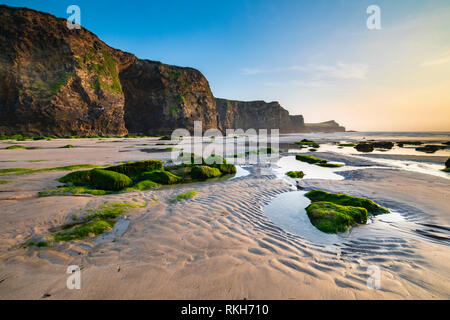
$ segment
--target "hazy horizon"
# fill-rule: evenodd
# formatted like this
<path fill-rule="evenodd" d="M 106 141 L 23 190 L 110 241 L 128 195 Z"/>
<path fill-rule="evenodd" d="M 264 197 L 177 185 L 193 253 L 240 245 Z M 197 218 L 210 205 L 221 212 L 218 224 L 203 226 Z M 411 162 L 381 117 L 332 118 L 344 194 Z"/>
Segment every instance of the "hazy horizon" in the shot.
<path fill-rule="evenodd" d="M 207 78 L 215 96 L 235 100 L 254 100 L 277 101 L 292 114 L 302 114 L 308 124 L 334 120 L 349 130 L 387 132 L 445 132 L 450 130 L 450 2 L 442 0 L 427 1 L 409 0 L 392 2 L 383 0 L 365 1 L 282 1 L 275 3 L 268 1 L 229 1 L 225 3 L 216 1 L 197 1 L 192 3 L 183 1 L 150 2 L 129 6 L 113 0 L 106 3 L 87 1 L 56 1 L 48 0 L 35 2 L 17 0 L 0 2 L 12 6 L 23 6 L 53 14 L 59 17 L 68 17 L 66 10 L 69 5 L 76 4 L 81 8 L 81 24 L 112 47 L 133 53 L 140 58 L 199 69 Z M 381 10 L 381 30 L 369 30 L 366 25 L 368 5 L 378 5 Z"/>

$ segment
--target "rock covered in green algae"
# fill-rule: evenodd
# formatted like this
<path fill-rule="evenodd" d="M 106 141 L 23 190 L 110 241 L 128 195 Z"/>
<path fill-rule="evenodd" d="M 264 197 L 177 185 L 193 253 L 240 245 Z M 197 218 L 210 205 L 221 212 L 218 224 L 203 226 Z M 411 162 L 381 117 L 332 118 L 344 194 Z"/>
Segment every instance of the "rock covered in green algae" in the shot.
<path fill-rule="evenodd" d="M 163 162 L 159 160 L 148 160 L 146 161 L 138 161 L 110 167 L 104 169 L 106 170 L 113 171 L 130 176 L 137 175 L 144 172 L 148 172 L 158 170 L 163 170 Z"/>
<path fill-rule="evenodd" d="M 368 199 L 343 194 L 335 193 L 331 193 L 320 190 L 312 190 L 304 195 L 308 198 L 313 202 L 324 201 L 344 206 L 349 206 L 365 208 L 370 214 L 389 213 L 389 210 L 379 205 L 373 201 Z"/>
<path fill-rule="evenodd" d="M 130 186 L 133 182 L 129 177 L 123 174 L 117 172 L 105 170 L 95 169 L 91 173 L 91 185 L 99 189 L 105 190 L 118 191 L 122 189 Z"/>
<path fill-rule="evenodd" d="M 77 186 L 83 186 L 90 185 L 91 183 L 91 176 L 92 170 L 87 170 L 83 171 L 78 171 L 72 172 L 66 175 L 59 179 L 57 180 L 62 183 L 71 184 Z"/>
<path fill-rule="evenodd" d="M 211 165 L 211 167 L 219 169 L 222 174 L 235 174 L 237 171 L 237 169 L 235 165 L 231 164 L 213 164 L 215 165 Z"/>
<path fill-rule="evenodd" d="M 147 172 L 142 173 L 139 177 L 139 180 L 143 181 L 144 180 L 149 180 L 157 183 L 166 185 L 180 183 L 182 180 L 182 178 L 171 173 L 167 171 L 161 170 L 157 170 L 153 171 Z"/>
<path fill-rule="evenodd" d="M 191 171 L 191 174 L 192 178 L 200 180 L 205 180 L 211 178 L 218 177 L 222 175 L 222 173 L 219 169 L 207 166 L 194 166 Z"/>
<path fill-rule="evenodd" d="M 312 164 L 325 163 L 329 162 L 327 160 L 312 156 L 309 156 L 297 154 L 296 156 L 296 160 L 303 161 L 301 162 L 306 162 Z"/>
<path fill-rule="evenodd" d="M 365 208 L 349 206 L 344 206 L 329 202 L 323 201 L 314 202 L 307 207 L 306 211 L 312 224 L 320 230 L 327 233 L 331 233 L 344 232 L 348 230 L 353 226 L 359 224 L 365 224 L 367 221 L 368 212 Z"/>
<path fill-rule="evenodd" d="M 296 178 L 302 179 L 305 175 L 303 171 L 290 171 L 285 174 L 290 177 L 295 179 Z"/>

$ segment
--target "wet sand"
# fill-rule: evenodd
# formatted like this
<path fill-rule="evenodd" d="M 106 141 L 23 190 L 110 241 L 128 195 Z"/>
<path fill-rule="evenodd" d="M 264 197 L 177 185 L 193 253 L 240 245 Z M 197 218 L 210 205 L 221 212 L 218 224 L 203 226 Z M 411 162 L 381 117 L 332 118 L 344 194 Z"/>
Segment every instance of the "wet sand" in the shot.
<path fill-rule="evenodd" d="M 450 249 L 448 240 L 450 221 L 450 180 L 430 175 L 385 168 L 372 168 L 340 172 L 344 180 L 303 179 L 301 183 L 305 189 L 317 188 L 368 197 L 391 209 L 401 213 L 408 227 L 398 224 L 399 232 L 388 233 L 378 232 L 371 237 L 370 229 L 379 225 L 355 227 L 335 248 L 314 243 L 301 236 L 288 233 L 265 216 L 264 208 L 275 196 L 294 190 L 288 180 L 271 175 L 261 175 L 261 167 L 255 165 L 248 168 L 250 175 L 235 179 L 185 185 L 158 190 L 133 192 L 99 197 L 87 196 L 73 196 L 38 198 L 36 192 L 61 185 L 54 180 L 67 172 L 49 172 L 18 176 L 5 176 L 0 179 L 14 181 L 0 187 L 0 299 L 41 299 L 48 293 L 47 299 L 444 299 L 450 298 Z M 43 148 L 35 150 L 0 150 L 0 161 L 19 160 L 0 163 L 1 168 L 16 167 L 39 168 L 78 164 L 107 164 L 120 161 L 151 159 L 169 159 L 170 153 L 165 152 L 148 154 L 138 148 L 158 148 L 156 139 L 107 139 L 73 140 L 23 142 Z M 83 241 L 63 244 L 50 248 L 15 248 L 29 237 L 47 233 L 49 229 L 69 223 L 73 214 L 102 203 L 129 199 L 146 200 L 152 205 L 126 213 L 130 223 L 126 232 L 114 241 L 96 245 Z M 81 290 L 66 289 L 66 270 L 69 265 L 81 265 Z M 367 280 L 370 275 L 367 268 L 373 264 L 381 269 L 381 287 L 377 290 L 368 289 Z M 195 199 L 173 203 L 168 198 L 188 190 L 200 192 Z M 70 143 L 81 147 L 73 149 L 56 149 Z M 47 160 L 42 162 L 30 163 L 26 160 Z M 334 155 L 344 161 L 345 155 Z"/>

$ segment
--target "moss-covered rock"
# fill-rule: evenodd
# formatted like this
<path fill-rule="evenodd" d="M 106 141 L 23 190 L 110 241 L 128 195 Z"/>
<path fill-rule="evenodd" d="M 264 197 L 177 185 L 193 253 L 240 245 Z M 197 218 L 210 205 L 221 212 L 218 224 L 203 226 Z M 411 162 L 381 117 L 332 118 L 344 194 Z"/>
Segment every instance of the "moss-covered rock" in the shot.
<path fill-rule="evenodd" d="M 237 169 L 235 165 L 231 164 L 214 164 L 216 165 L 212 165 L 211 167 L 219 169 L 222 174 L 235 174 L 237 171 Z"/>
<path fill-rule="evenodd" d="M 303 171 L 290 171 L 285 174 L 290 177 L 296 179 L 294 178 L 298 178 L 300 179 L 304 177 L 305 175 Z"/>
<path fill-rule="evenodd" d="M 19 149 L 26 149 L 26 147 L 22 145 L 12 145 L 5 148 L 8 150 Z"/>
<path fill-rule="evenodd" d="M 366 224 L 368 213 L 366 209 L 361 207 L 344 206 L 329 202 L 323 201 L 318 202 L 314 202 L 307 207 L 306 211 L 312 224 L 320 230 L 327 233 L 332 233 L 345 232 L 353 226 L 357 224 Z"/>
<path fill-rule="evenodd" d="M 96 196 L 102 196 L 108 194 L 113 193 L 113 191 L 100 190 L 91 188 L 87 186 L 67 186 L 61 188 L 44 190 L 39 192 L 38 195 L 39 197 L 62 196 L 88 194 Z"/>
<path fill-rule="evenodd" d="M 154 170 L 156 171 L 145 172 L 140 175 L 139 178 L 140 181 L 149 180 L 157 183 L 160 184 L 166 185 L 180 183 L 182 180 L 182 178 L 171 173 L 167 171 L 161 170 Z"/>
<path fill-rule="evenodd" d="M 306 155 L 297 154 L 296 156 L 296 160 L 303 161 L 301 162 L 306 162 L 312 164 L 325 163 L 329 162 L 327 160 L 312 156 L 304 156 Z"/>
<path fill-rule="evenodd" d="M 163 170 L 163 162 L 159 160 L 148 160 L 146 161 L 140 161 L 132 162 L 106 168 L 104 170 L 112 171 L 124 174 L 130 177 L 136 176 L 144 172 L 148 172 L 158 170 Z"/>
<path fill-rule="evenodd" d="M 136 190 L 143 191 L 157 188 L 161 185 L 151 180 L 144 180 L 137 183 L 131 187 L 127 188 L 128 191 L 130 191 Z"/>
<path fill-rule="evenodd" d="M 54 240 L 55 242 L 66 241 L 73 241 L 83 239 L 88 237 L 95 236 L 99 235 L 113 228 L 113 225 L 107 221 L 101 220 L 100 221 L 96 221 L 85 224 L 66 230 L 64 230 L 53 235 Z"/>
<path fill-rule="evenodd" d="M 123 174 L 117 172 L 105 170 L 95 169 L 91 171 L 91 182 L 90 182 L 92 186 L 98 189 L 107 190 L 117 191 L 130 186 L 132 184 L 132 180 L 127 176 Z"/>
<path fill-rule="evenodd" d="M 379 205 L 373 201 L 368 199 L 342 194 L 335 193 L 331 193 L 319 190 L 312 190 L 304 195 L 308 198 L 313 202 L 325 201 L 340 205 L 358 207 L 365 208 L 369 213 L 374 214 L 385 213 L 389 213 L 389 210 Z"/>
<path fill-rule="evenodd" d="M 328 163 L 317 163 L 318 166 L 325 167 L 332 167 L 330 168 L 337 167 L 342 167 L 343 165 L 344 164 L 330 163 L 326 162 Z"/>
<path fill-rule="evenodd" d="M 204 180 L 211 178 L 218 177 L 222 175 L 222 173 L 219 169 L 207 166 L 194 166 L 191 171 L 191 175 L 193 179 Z"/>
<path fill-rule="evenodd" d="M 220 164 L 227 164 L 227 162 L 225 158 L 219 155 L 212 154 L 207 159 L 206 157 L 205 162 L 207 165 Z"/>
<path fill-rule="evenodd" d="M 92 170 L 87 170 L 83 171 L 78 171 L 72 172 L 66 175 L 59 179 L 58 180 L 59 182 L 67 184 L 71 184 L 75 186 L 86 186 L 91 184 L 91 176 Z"/>
<path fill-rule="evenodd" d="M 446 146 L 438 145 L 426 145 L 422 147 L 418 147 L 414 149 L 417 151 L 428 153 L 434 153 L 439 150 L 442 150 L 447 148 Z"/>
<path fill-rule="evenodd" d="M 181 162 L 185 164 L 193 164 L 197 165 L 204 164 L 206 163 L 202 156 L 197 155 L 193 153 L 191 153 L 183 152 L 179 154 L 178 159 Z"/>

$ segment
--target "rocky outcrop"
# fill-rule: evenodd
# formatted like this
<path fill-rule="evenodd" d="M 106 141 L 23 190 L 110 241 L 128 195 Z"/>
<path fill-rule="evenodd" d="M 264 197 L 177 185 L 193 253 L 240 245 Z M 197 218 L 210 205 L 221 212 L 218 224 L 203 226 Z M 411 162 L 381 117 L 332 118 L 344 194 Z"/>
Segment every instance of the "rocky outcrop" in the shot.
<path fill-rule="evenodd" d="M 51 135 L 124 135 L 128 133 L 145 134 L 162 134 L 171 133 L 174 128 L 192 129 L 194 120 L 203 120 L 203 129 L 216 128 L 218 124 L 218 117 L 214 99 L 206 79 L 198 70 L 165 65 L 161 63 L 137 59 L 134 55 L 111 48 L 101 41 L 93 34 L 84 28 L 71 30 L 67 28 L 65 19 L 60 19 L 51 15 L 23 8 L 13 8 L 6 6 L 0 6 L 0 128 L 0 134 Z"/>
<path fill-rule="evenodd" d="M 216 102 L 220 123 L 223 129 L 240 129 L 247 130 L 252 128 L 257 130 L 260 129 L 280 129 L 280 133 L 304 132 L 305 128 L 303 116 L 299 115 L 295 116 L 290 116 L 288 111 L 286 110 L 277 102 L 252 101 L 248 102 L 222 99 L 216 98 Z"/>
<path fill-rule="evenodd" d="M 244 102 L 214 98 L 207 80 L 198 70 L 167 65 L 159 62 L 138 59 L 132 54 L 111 48 L 85 28 L 70 30 L 66 25 L 66 20 L 44 13 L 24 8 L 16 8 L 0 5 L 0 134 L 79 136 L 140 134 L 153 135 L 166 135 L 178 128 L 193 130 L 194 121 L 202 120 L 203 130 L 215 128 L 223 131 L 228 128 L 280 129 L 281 133 L 312 131 L 323 130 L 324 126 L 305 126 L 302 115 L 292 116 L 276 102 L 267 103 L 262 101 Z M 343 129 L 334 122 L 324 127 L 329 131 Z"/>
<path fill-rule="evenodd" d="M 204 131 L 211 128 L 221 128 L 214 98 L 207 80 L 198 70 L 167 65 L 159 62 L 144 60 L 139 60 L 120 73 L 120 78 L 123 88 L 125 99 L 125 123 L 129 132 L 135 134 L 149 134 L 170 135 L 174 129 L 183 128 L 193 132 L 194 121 L 202 121 L 202 127 Z"/>
<path fill-rule="evenodd" d="M 309 123 L 305 124 L 306 128 L 306 131 L 311 132 L 344 132 L 346 131 L 345 127 L 340 126 L 340 125 L 333 120 L 330 121 L 329 121 L 318 123 Z"/>
<path fill-rule="evenodd" d="M 125 101 L 118 75 L 121 70 L 136 59 L 133 55 L 114 50 L 101 41 L 93 34 L 84 28 L 71 30 L 67 28 L 65 19 L 59 19 L 51 15 L 23 8 L 13 8 L 1 5 L 0 13 L 0 133 L 5 134 L 20 133 L 30 135 L 96 135 L 105 134 L 123 135 L 127 133 L 123 118 Z"/>

